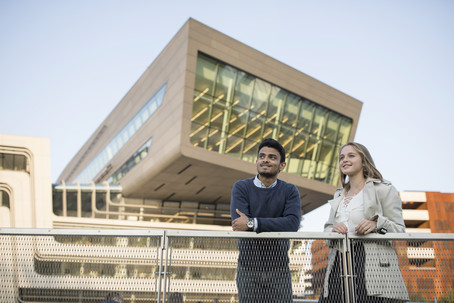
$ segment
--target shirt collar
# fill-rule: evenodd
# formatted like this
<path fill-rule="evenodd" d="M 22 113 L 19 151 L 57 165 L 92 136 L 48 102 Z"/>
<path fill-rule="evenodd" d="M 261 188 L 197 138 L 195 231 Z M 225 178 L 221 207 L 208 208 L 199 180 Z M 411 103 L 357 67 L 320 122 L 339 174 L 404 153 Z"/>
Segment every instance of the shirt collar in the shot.
<path fill-rule="evenodd" d="M 259 180 L 258 175 L 256 175 L 254 179 L 254 185 L 259 188 L 271 188 L 275 187 L 277 183 L 277 178 L 275 182 L 268 187 L 265 186 L 262 181 Z"/>

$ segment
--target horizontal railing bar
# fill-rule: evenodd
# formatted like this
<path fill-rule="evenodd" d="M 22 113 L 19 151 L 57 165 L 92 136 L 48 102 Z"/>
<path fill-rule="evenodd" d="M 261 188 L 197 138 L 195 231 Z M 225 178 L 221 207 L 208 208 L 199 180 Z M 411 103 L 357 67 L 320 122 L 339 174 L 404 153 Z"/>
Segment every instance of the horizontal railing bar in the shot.
<path fill-rule="evenodd" d="M 148 230 L 138 229 L 86 229 L 56 228 L 0 228 L 0 235 L 34 235 L 51 236 L 55 235 L 78 236 L 105 236 L 138 237 L 163 236 L 164 232 L 168 237 L 190 237 L 211 238 L 215 237 L 232 238 L 254 238 L 305 239 L 325 239 L 327 240 L 344 239 L 345 235 L 336 233 L 314 232 L 265 232 L 261 233 L 230 231 L 214 231 L 174 230 L 152 229 Z M 378 234 L 358 235 L 354 233 L 349 233 L 348 238 L 358 240 L 405 240 L 409 241 L 416 240 L 454 240 L 454 233 L 390 233 L 383 235 Z"/>
<path fill-rule="evenodd" d="M 211 238 L 215 237 L 232 238 L 255 238 L 310 239 L 326 239 L 328 240 L 343 239 L 345 236 L 335 233 L 313 232 L 270 232 L 258 233 L 231 231 L 202 231 L 180 230 L 165 230 L 155 229 L 151 230 L 121 229 L 57 229 L 50 228 L 48 229 L 42 228 L 0 228 L 0 235 L 32 235 L 51 236 L 55 235 L 78 236 L 120 236 L 124 237 L 128 236 L 135 237 L 163 236 L 164 232 L 170 237 L 192 237 Z"/>
<path fill-rule="evenodd" d="M 214 237 L 235 238 L 268 238 L 291 239 L 326 239 L 333 240 L 338 239 L 340 240 L 345 238 L 345 236 L 337 233 L 311 232 L 270 232 L 256 233 L 252 232 L 230 231 L 205 231 L 183 230 L 166 230 L 166 236 L 171 237 L 193 237 L 210 238 Z"/>
<path fill-rule="evenodd" d="M 59 235 L 72 236 L 110 236 L 133 237 L 144 237 L 157 236 L 161 237 L 164 236 L 164 230 L 158 229 L 142 230 L 144 229 L 68 229 L 64 228 L 60 229 L 47 228 L 0 228 L 0 235 L 26 235 L 49 236 Z"/>
<path fill-rule="evenodd" d="M 354 233 L 348 233 L 348 237 L 351 239 L 360 240 L 405 240 L 409 241 L 414 240 L 454 240 L 454 233 L 388 233 L 384 235 L 374 233 L 366 235 L 358 235 Z"/>

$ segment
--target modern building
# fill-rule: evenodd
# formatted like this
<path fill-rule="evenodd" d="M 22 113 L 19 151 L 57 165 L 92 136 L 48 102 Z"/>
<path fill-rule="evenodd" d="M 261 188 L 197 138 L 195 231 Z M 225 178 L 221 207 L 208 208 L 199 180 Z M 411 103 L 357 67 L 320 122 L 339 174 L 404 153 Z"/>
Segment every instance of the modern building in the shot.
<path fill-rule="evenodd" d="M 231 188 L 237 180 L 252 177 L 256 172 L 255 162 L 258 144 L 265 138 L 272 137 L 280 141 L 287 151 L 287 166 L 280 178 L 295 184 L 300 192 L 303 212 L 307 213 L 328 201 L 338 183 L 336 149 L 354 138 L 362 105 L 359 101 L 258 51 L 190 18 L 64 169 L 57 182 L 51 186 L 49 144 L 48 139 L 0 135 L 0 227 L 55 228 L 85 228 L 231 230 L 229 207 Z M 20 278 L 13 277 L 14 284 L 4 284 L 0 291 L 13 300 L 44 300 L 58 296 L 62 300 L 86 296 L 89 285 L 101 285 L 82 302 L 91 302 L 111 288 L 124 286 L 124 279 L 139 286 L 134 293 L 128 293 L 128 302 L 141 302 L 152 293 L 150 278 L 155 276 L 156 267 L 149 260 L 143 249 L 154 245 L 140 238 L 133 241 L 124 237 L 73 237 L 48 238 L 28 246 L 21 253 L 30 252 L 30 257 L 20 256 L 23 269 L 18 270 L 14 264 L 3 264 L 2 272 L 8 275 L 17 271 Z M 223 297 L 222 302 L 235 300 L 235 262 L 211 258 L 217 248 L 201 250 L 191 241 L 173 248 L 174 268 L 172 277 L 185 293 L 186 302 L 195 302 L 202 294 L 207 298 Z M 296 240 L 290 249 L 291 267 L 295 293 L 299 296 L 310 293 L 310 265 L 305 246 Z M 224 278 L 222 292 L 200 291 L 202 281 L 210 280 L 217 285 Z M 195 251 L 199 257 L 212 259 L 209 267 L 197 265 L 188 259 Z M 235 245 L 219 255 L 236 261 Z M 14 256 L 17 246 L 5 245 L 4 254 Z M 115 250 L 124 256 L 124 260 L 114 260 Z M 177 281 L 190 281 L 183 285 Z"/>
<path fill-rule="evenodd" d="M 154 207 L 167 209 L 171 213 L 191 209 L 205 212 L 206 216 L 228 216 L 231 187 L 236 180 L 252 177 L 256 173 L 255 162 L 258 144 L 265 138 L 272 137 L 280 141 L 287 151 L 287 168 L 279 177 L 296 185 L 302 197 L 302 208 L 305 214 L 323 204 L 331 197 L 338 183 L 336 149 L 354 138 L 362 105 L 359 101 L 256 50 L 190 18 L 69 163 L 59 177 L 59 183 L 85 185 L 90 183 L 120 186 L 127 203 L 143 205 L 143 214 L 136 217 L 150 222 L 147 211 Z M 151 221 L 151 226 L 162 227 L 160 222 Z"/>

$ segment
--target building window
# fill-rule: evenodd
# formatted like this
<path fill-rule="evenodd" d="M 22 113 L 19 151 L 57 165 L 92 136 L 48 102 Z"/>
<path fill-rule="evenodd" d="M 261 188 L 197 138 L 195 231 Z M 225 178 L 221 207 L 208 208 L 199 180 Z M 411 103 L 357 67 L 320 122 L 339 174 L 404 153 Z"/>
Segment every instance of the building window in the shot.
<path fill-rule="evenodd" d="M 336 149 L 348 142 L 352 126 L 352 119 L 330 110 L 307 99 L 287 91 L 279 87 L 203 54 L 199 54 L 197 62 L 190 140 L 193 145 L 212 151 L 232 156 L 250 162 L 255 162 L 258 145 L 265 138 L 273 137 L 283 145 L 287 153 L 287 172 L 335 185 L 338 185 Z"/>
<path fill-rule="evenodd" d="M 29 172 L 29 160 L 25 155 L 17 154 L 4 153 L 0 153 L 0 170 L 5 170 L 18 171 Z"/>
<path fill-rule="evenodd" d="M 10 197 L 8 193 L 9 192 L 3 191 L 5 190 L 0 190 L 0 206 L 10 208 Z"/>
<path fill-rule="evenodd" d="M 96 185 L 95 187 L 83 185 L 65 184 L 52 184 L 52 197 L 53 213 L 58 216 L 80 217 L 111 218 L 118 217 L 118 206 L 117 206 L 122 198 L 121 193 L 121 188 L 113 186 Z M 115 215 L 111 215 L 105 211 L 111 211 Z M 111 200 L 112 205 L 109 209 L 108 204 Z M 79 202 L 79 196 L 80 198 L 80 205 Z"/>
<path fill-rule="evenodd" d="M 442 203 L 444 204 L 445 211 L 448 212 L 454 212 L 454 202 L 446 202 Z"/>
<path fill-rule="evenodd" d="M 159 90 L 136 114 L 120 131 L 107 145 L 74 180 L 82 184 L 88 184 L 95 176 L 99 174 L 108 163 L 117 153 L 142 126 L 154 113 L 160 106 L 163 100 L 166 88 L 166 83 Z"/>
<path fill-rule="evenodd" d="M 442 231 L 446 232 L 452 230 L 451 222 L 448 220 L 434 220 L 435 229 L 438 233 L 438 231 Z"/>
<path fill-rule="evenodd" d="M 63 211 L 63 206 L 64 206 L 63 202 L 64 188 L 60 187 L 62 186 L 53 185 L 52 193 L 52 197 L 53 213 L 58 216 L 63 216 L 64 212 Z"/>
<path fill-rule="evenodd" d="M 150 146 L 151 146 L 152 139 L 151 138 L 142 146 L 123 164 L 107 181 L 110 184 L 118 184 L 119 181 L 134 167 L 139 163 L 148 155 Z"/>

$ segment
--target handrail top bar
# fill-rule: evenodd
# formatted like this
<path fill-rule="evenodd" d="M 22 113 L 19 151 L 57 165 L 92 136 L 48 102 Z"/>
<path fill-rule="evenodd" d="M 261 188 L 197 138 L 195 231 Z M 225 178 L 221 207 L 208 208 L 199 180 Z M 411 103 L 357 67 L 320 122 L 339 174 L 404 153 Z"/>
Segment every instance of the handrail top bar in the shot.
<path fill-rule="evenodd" d="M 373 233 L 366 235 L 359 235 L 355 233 L 348 233 L 348 238 L 358 240 L 394 240 L 433 240 L 454 240 L 454 233 L 388 233 L 384 235 L 375 233 Z"/>
<path fill-rule="evenodd" d="M 256 238 L 260 239 L 267 238 L 280 239 L 278 238 L 287 239 L 328 239 L 330 240 L 343 239 L 346 237 L 337 233 L 313 232 L 264 232 L 260 233 L 235 231 L 205 231 L 183 230 L 166 230 L 166 236 L 171 237 L 214 237 L 237 238 Z"/>
<path fill-rule="evenodd" d="M 233 238 L 271 238 L 294 239 L 323 239 L 328 240 L 343 239 L 347 236 L 337 233 L 313 232 L 267 232 L 259 233 L 231 231 L 204 231 L 182 230 L 146 229 L 81 229 L 59 228 L 0 228 L 0 235 L 30 235 L 53 236 L 59 235 L 72 236 L 109 236 L 136 237 L 163 236 L 164 234 L 169 237 L 201 237 L 210 238 L 214 237 Z M 362 235 L 358 235 L 354 233 L 350 233 L 347 235 L 350 239 L 362 240 L 360 239 L 369 240 L 450 240 L 454 239 L 454 233 L 389 233 L 385 235 L 376 234 Z"/>
<path fill-rule="evenodd" d="M 0 235 L 26 235 L 49 236 L 94 236 L 117 236 L 126 237 L 130 236 L 135 237 L 141 236 L 145 237 L 154 236 L 163 236 L 165 230 L 157 229 L 89 229 L 82 229 L 60 228 L 0 228 Z"/>
<path fill-rule="evenodd" d="M 313 232 L 270 232 L 258 233 L 230 231 L 201 231 L 187 230 L 141 229 L 82 229 L 60 228 L 0 228 L 0 235 L 16 235 L 57 236 L 110 236 L 133 237 L 139 237 L 160 236 L 164 235 L 171 237 L 199 237 L 210 238 L 214 237 L 231 238 L 272 238 L 295 239 L 327 239 L 329 240 L 342 239 L 346 236 L 335 233 Z"/>

